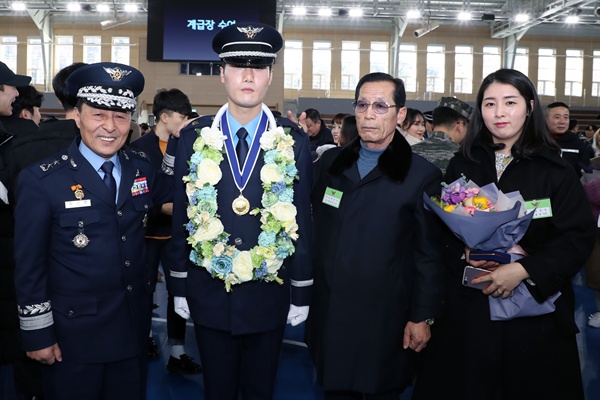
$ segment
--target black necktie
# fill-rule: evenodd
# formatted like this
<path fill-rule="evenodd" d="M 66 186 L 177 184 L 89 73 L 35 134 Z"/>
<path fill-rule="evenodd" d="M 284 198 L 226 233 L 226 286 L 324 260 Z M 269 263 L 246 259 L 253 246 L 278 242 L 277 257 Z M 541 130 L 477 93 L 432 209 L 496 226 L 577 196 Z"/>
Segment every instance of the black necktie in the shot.
<path fill-rule="evenodd" d="M 116 199 L 116 182 L 114 177 L 112 174 L 112 172 L 114 165 L 112 161 L 105 161 L 101 167 L 101 169 L 105 174 L 103 180 L 106 185 L 113 196 L 113 199 Z"/>
<path fill-rule="evenodd" d="M 236 148 L 236 152 L 239 164 L 240 170 L 243 168 L 244 162 L 247 156 L 249 148 L 246 138 L 248 134 L 245 128 L 241 127 L 236 134 L 238 138 L 238 142 Z"/>

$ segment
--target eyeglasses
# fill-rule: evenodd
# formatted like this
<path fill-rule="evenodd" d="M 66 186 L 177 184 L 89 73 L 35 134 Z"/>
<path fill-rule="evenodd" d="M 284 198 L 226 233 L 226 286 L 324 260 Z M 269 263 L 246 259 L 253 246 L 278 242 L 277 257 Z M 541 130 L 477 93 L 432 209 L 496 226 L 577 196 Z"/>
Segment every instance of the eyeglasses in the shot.
<path fill-rule="evenodd" d="M 385 102 L 381 102 L 377 101 L 378 102 L 369 103 L 365 101 L 354 101 L 353 105 L 355 112 L 360 113 L 366 112 L 370 105 L 373 109 L 376 114 L 386 114 L 389 108 L 396 107 L 396 105 L 390 105 Z"/>

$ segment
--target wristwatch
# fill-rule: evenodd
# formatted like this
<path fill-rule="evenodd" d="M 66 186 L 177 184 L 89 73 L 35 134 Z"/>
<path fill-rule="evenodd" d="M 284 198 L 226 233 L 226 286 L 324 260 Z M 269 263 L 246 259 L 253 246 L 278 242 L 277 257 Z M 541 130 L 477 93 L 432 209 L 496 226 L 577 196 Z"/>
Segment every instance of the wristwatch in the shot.
<path fill-rule="evenodd" d="M 429 326 L 431 327 L 434 323 L 435 322 L 434 318 L 429 318 L 422 321 L 424 322 Z"/>

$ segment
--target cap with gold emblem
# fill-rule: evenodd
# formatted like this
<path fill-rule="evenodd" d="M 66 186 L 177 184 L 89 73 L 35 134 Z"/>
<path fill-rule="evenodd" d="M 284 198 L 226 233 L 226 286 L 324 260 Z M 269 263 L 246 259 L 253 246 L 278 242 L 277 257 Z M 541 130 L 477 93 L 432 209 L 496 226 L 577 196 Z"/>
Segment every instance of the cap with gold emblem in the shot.
<path fill-rule="evenodd" d="M 213 49 L 219 56 L 224 63 L 239 67 L 265 68 L 274 64 L 276 57 L 276 53 L 283 47 L 283 40 L 281 34 L 274 28 L 268 25 L 259 23 L 240 23 L 238 24 L 229 26 L 220 31 L 214 38 L 212 44 Z"/>
<path fill-rule="evenodd" d="M 136 97 L 143 91 L 145 80 L 141 72 L 135 68 L 122 64 L 106 62 L 87 65 L 80 68 L 73 72 L 68 78 L 66 82 L 67 90 L 72 93 L 92 107 L 118 111 L 134 111 L 137 106 Z"/>

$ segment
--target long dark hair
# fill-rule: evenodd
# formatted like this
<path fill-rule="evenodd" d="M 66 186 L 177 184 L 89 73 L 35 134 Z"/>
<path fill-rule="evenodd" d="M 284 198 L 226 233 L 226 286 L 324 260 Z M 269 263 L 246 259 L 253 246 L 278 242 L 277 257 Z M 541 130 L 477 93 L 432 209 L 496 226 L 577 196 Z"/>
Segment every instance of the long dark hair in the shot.
<path fill-rule="evenodd" d="M 482 105 L 484 93 L 492 83 L 508 84 L 516 88 L 520 94 L 525 100 L 528 111 L 521 135 L 511 148 L 511 154 L 516 158 L 524 158 L 532 155 L 548 147 L 560 153 L 560 148 L 551 137 L 547 129 L 543 111 L 534 84 L 522 73 L 513 69 L 501 69 L 488 75 L 482 82 L 477 95 L 476 110 L 470 121 L 467 134 L 461 145 L 461 150 L 467 159 L 475 161 L 471 153 L 471 148 L 474 142 L 478 139 L 484 144 L 489 146 L 496 150 L 504 148 L 504 144 L 494 144 L 491 133 L 484 123 L 482 115 Z M 531 100 L 534 104 L 532 109 Z"/>

